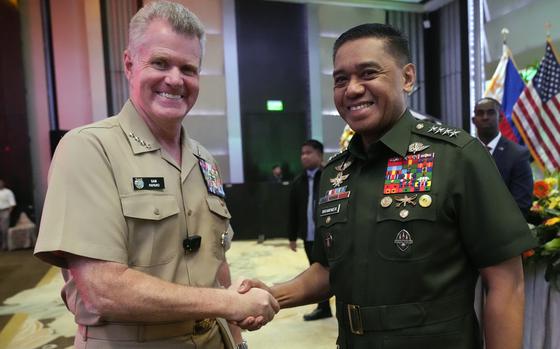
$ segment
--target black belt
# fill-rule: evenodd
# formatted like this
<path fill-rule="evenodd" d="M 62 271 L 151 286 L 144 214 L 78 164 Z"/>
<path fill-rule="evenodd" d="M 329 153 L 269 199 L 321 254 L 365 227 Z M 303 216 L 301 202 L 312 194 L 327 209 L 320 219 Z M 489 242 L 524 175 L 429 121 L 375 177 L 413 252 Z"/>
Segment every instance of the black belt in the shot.
<path fill-rule="evenodd" d="M 375 331 L 383 331 L 400 329 L 414 327 L 452 320 L 473 311 L 473 299 L 462 292 L 461 294 L 432 301 L 399 304 L 395 305 L 367 306 L 362 306 L 340 302 L 337 302 L 337 309 L 340 309 L 342 315 L 351 332 L 355 334 L 362 335 L 366 332 Z"/>

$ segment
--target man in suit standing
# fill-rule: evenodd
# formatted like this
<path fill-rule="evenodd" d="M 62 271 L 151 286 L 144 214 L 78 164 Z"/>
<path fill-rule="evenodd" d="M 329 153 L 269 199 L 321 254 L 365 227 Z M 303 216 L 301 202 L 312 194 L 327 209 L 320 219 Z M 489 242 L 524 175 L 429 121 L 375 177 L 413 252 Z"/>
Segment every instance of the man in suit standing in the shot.
<path fill-rule="evenodd" d="M 295 252 L 297 244 L 296 243 L 298 237 L 304 241 L 304 248 L 311 266 L 314 261 L 312 257 L 312 250 L 315 237 L 315 219 L 314 214 L 319 194 L 319 186 L 323 155 L 323 144 L 316 140 L 311 139 L 304 142 L 301 148 L 301 163 L 304 170 L 301 174 L 296 177 L 292 184 L 290 195 L 290 229 L 289 244 L 291 249 Z M 318 303 L 318 308 L 308 314 L 304 315 L 304 320 L 309 321 L 332 317 L 329 300 Z"/>
<path fill-rule="evenodd" d="M 481 142 L 486 146 L 493 157 L 501 175 L 505 183 L 523 214 L 526 216 L 531 205 L 533 183 L 533 179 L 530 164 L 530 155 L 528 149 L 509 140 L 501 135 L 499 131 L 499 121 L 503 117 L 500 113 L 500 103 L 492 98 L 485 97 L 476 102 L 474 113 L 473 122 L 477 129 L 477 135 Z"/>

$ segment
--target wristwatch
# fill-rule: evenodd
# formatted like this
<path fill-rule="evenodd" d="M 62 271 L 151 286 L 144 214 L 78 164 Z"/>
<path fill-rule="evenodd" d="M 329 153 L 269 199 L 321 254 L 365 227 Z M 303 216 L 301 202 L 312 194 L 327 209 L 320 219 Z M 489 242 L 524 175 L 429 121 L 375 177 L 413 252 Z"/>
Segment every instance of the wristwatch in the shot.
<path fill-rule="evenodd" d="M 238 344 L 236 347 L 236 349 L 248 349 L 247 341 L 246 340 L 242 340 L 242 343 Z"/>

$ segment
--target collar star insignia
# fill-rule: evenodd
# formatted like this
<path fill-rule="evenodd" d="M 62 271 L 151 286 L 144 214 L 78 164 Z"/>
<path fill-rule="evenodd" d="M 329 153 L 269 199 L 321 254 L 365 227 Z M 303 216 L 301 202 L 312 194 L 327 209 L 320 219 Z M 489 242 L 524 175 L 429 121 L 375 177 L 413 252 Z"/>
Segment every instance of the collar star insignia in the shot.
<path fill-rule="evenodd" d="M 438 128 L 439 127 L 434 125 L 426 132 L 437 132 Z"/>
<path fill-rule="evenodd" d="M 405 194 L 404 196 L 400 197 L 396 197 L 395 199 L 398 203 L 397 202 L 396 207 L 400 207 L 402 205 L 404 208 L 408 204 L 415 206 L 416 204 L 417 203 L 413 200 L 416 200 L 417 196 L 418 195 L 414 194 L 413 195 L 409 197 L 409 196 Z"/>
<path fill-rule="evenodd" d="M 421 152 L 431 146 L 429 145 L 425 145 L 419 142 L 414 142 L 408 146 L 408 152 L 415 154 L 418 152 Z"/>
<path fill-rule="evenodd" d="M 345 175 L 341 172 L 338 172 L 336 176 L 337 177 L 331 178 L 329 180 L 333 186 L 334 187 L 339 187 L 349 176 L 350 175 Z"/>
<path fill-rule="evenodd" d="M 453 137 L 458 135 L 461 131 L 457 130 L 452 130 L 449 135 L 449 137 Z"/>

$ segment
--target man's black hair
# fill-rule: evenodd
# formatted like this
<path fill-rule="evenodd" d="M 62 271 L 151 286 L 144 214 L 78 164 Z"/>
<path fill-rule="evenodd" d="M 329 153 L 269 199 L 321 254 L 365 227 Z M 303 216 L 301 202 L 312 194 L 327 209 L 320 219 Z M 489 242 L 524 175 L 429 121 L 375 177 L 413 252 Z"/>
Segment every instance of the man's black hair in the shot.
<path fill-rule="evenodd" d="M 302 145 L 302 147 L 305 146 L 309 146 L 323 154 L 324 150 L 324 147 L 322 143 L 314 139 L 308 139 L 310 140 L 306 140 Z"/>
<path fill-rule="evenodd" d="M 375 38 L 384 40 L 388 52 L 403 66 L 411 62 L 410 53 L 406 36 L 393 26 L 387 24 L 375 23 L 367 23 L 351 28 L 339 36 L 335 42 L 333 48 L 333 62 L 339 49 L 344 43 L 355 40 L 365 38 Z"/>

